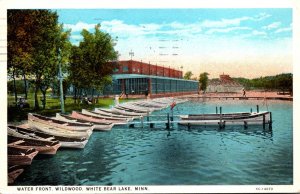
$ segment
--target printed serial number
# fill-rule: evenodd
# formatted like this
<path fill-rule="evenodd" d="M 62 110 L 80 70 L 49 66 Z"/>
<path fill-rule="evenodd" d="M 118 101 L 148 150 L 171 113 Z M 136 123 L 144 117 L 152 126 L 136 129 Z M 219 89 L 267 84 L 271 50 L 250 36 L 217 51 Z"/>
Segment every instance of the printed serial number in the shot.
<path fill-rule="evenodd" d="M 271 187 L 257 187 L 256 190 L 259 191 L 271 191 L 274 189 Z"/>

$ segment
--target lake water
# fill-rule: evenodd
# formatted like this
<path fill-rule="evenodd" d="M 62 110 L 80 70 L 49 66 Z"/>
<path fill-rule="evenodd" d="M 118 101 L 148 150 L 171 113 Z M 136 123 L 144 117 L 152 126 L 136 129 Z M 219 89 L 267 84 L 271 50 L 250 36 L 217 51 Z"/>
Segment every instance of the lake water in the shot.
<path fill-rule="evenodd" d="M 215 113 L 215 106 L 222 106 L 223 113 L 241 111 L 249 112 L 251 108 L 256 111 L 256 104 L 260 105 L 260 111 L 266 110 L 273 111 L 273 130 L 264 129 L 260 126 L 247 128 L 226 126 L 225 129 L 198 127 L 189 130 L 184 127 L 173 126 L 171 130 L 164 129 L 163 125 L 150 129 L 149 127 L 139 128 L 115 127 L 109 132 L 94 132 L 85 148 L 81 150 L 61 149 L 52 157 L 34 159 L 32 165 L 26 168 L 25 172 L 17 179 L 14 185 L 266 185 L 270 184 L 277 185 L 284 185 L 293 184 L 293 107 L 292 102 L 278 101 L 268 101 L 268 106 L 264 105 L 262 101 L 238 100 L 229 100 L 225 101 L 191 101 L 177 105 L 174 109 L 174 114 L 203 113 Z M 152 114 L 166 114 L 171 109 L 166 109 Z"/>

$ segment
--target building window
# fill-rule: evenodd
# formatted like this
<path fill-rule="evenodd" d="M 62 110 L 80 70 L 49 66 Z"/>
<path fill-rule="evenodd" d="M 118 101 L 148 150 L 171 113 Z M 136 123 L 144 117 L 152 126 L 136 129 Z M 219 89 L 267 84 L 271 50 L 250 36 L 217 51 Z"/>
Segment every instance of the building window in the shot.
<path fill-rule="evenodd" d="M 135 70 L 137 69 L 133 68 L 133 72 L 135 72 Z"/>
<path fill-rule="evenodd" d="M 123 72 L 128 72 L 128 66 L 123 66 Z"/>
<path fill-rule="evenodd" d="M 119 70 L 119 68 L 116 68 L 112 71 L 114 72 L 118 72 Z"/>

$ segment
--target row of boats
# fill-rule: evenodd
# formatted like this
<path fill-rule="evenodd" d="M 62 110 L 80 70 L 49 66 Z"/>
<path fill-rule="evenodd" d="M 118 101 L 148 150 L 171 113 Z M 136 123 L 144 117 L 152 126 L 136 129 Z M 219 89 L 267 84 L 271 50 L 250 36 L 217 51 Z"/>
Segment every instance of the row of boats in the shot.
<path fill-rule="evenodd" d="M 18 126 L 8 125 L 7 131 L 8 139 L 8 183 L 12 184 L 14 181 L 24 170 L 23 166 L 30 165 L 33 159 L 37 154 L 54 155 L 60 147 L 71 148 L 84 148 L 88 141 L 93 131 L 109 131 L 116 125 L 125 125 L 130 121 L 140 118 L 149 114 L 154 111 L 166 108 L 172 103 L 180 103 L 186 100 L 167 98 L 161 98 L 159 99 L 134 101 L 116 105 L 110 109 L 97 108 L 92 111 L 84 109 L 81 112 L 75 111 L 68 115 L 59 113 L 56 113 L 55 117 L 48 117 L 33 113 L 28 113 L 28 122 Z"/>

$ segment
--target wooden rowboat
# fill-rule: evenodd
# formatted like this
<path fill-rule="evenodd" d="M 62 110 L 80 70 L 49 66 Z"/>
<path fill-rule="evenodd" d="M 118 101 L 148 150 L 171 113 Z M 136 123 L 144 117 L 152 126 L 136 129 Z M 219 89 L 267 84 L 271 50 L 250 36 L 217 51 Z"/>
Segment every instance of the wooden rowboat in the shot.
<path fill-rule="evenodd" d="M 111 112 L 100 110 L 102 109 L 95 108 L 94 112 L 103 116 L 112 117 L 114 118 L 127 119 L 130 121 L 131 121 L 136 117 L 123 115 L 122 114 L 118 114 Z"/>
<path fill-rule="evenodd" d="M 93 125 L 93 129 L 95 130 L 102 131 L 108 131 L 112 129 L 113 125 L 114 124 L 110 123 L 104 122 L 106 123 L 100 122 L 96 122 L 89 118 L 85 118 L 85 120 L 82 119 L 84 118 L 78 119 L 80 118 L 76 118 L 81 116 L 74 113 L 75 116 L 70 116 L 62 114 L 57 113 L 56 116 L 58 119 L 63 120 L 70 122 L 76 122 L 85 123 L 89 123 Z"/>
<path fill-rule="evenodd" d="M 87 109 L 82 109 L 82 113 L 85 114 L 98 117 L 103 119 L 116 121 L 121 122 L 127 122 L 131 119 L 125 118 L 120 118 L 109 116 L 103 115 L 100 113 L 98 113 L 93 111 L 85 110 Z"/>
<path fill-rule="evenodd" d="M 51 134 L 40 131 L 35 130 L 27 127 L 28 128 L 24 128 L 24 124 L 23 127 L 9 126 L 10 129 L 22 135 L 20 137 L 30 138 L 42 140 L 55 141 L 59 141 L 61 145 L 61 147 L 68 148 L 84 148 L 88 141 L 87 138 L 73 138 L 62 136 L 53 135 Z"/>
<path fill-rule="evenodd" d="M 147 114 L 142 114 L 130 112 L 114 108 L 110 109 L 97 108 L 96 110 L 98 110 L 108 113 L 114 114 L 118 114 L 123 116 L 127 116 L 135 118 L 136 119 L 141 117 L 139 116 L 145 115 Z"/>
<path fill-rule="evenodd" d="M 40 153 L 38 154 L 43 154 L 52 155 L 56 154 L 57 150 L 61 145 L 58 141 L 53 141 L 41 140 L 29 138 L 24 138 L 18 137 L 11 135 L 8 134 L 8 145 L 13 147 L 27 149 L 33 148 L 35 149 Z"/>
<path fill-rule="evenodd" d="M 13 184 L 14 182 L 20 174 L 22 174 L 24 170 L 22 166 L 16 165 L 12 165 L 14 166 L 8 166 L 8 184 Z"/>
<path fill-rule="evenodd" d="M 31 164 L 33 159 L 38 153 L 38 151 L 37 151 L 33 148 L 28 149 L 24 149 L 20 148 L 12 147 L 8 145 L 8 152 L 7 150 L 8 156 L 8 165 L 29 165 Z"/>
<path fill-rule="evenodd" d="M 47 117 L 40 115 L 32 113 L 28 113 L 28 120 L 36 122 L 45 124 L 59 128 L 68 130 L 73 131 L 79 131 L 84 132 L 93 130 L 92 129 L 92 125 L 88 123 L 78 123 L 62 121 L 54 118 Z"/>
<path fill-rule="evenodd" d="M 104 119 L 100 117 L 92 115 L 89 115 L 87 114 L 74 111 L 72 111 L 71 117 L 80 119 L 85 120 L 91 122 L 99 123 L 103 124 L 107 124 L 122 125 L 126 124 L 128 122 L 118 120 L 114 120 Z"/>

